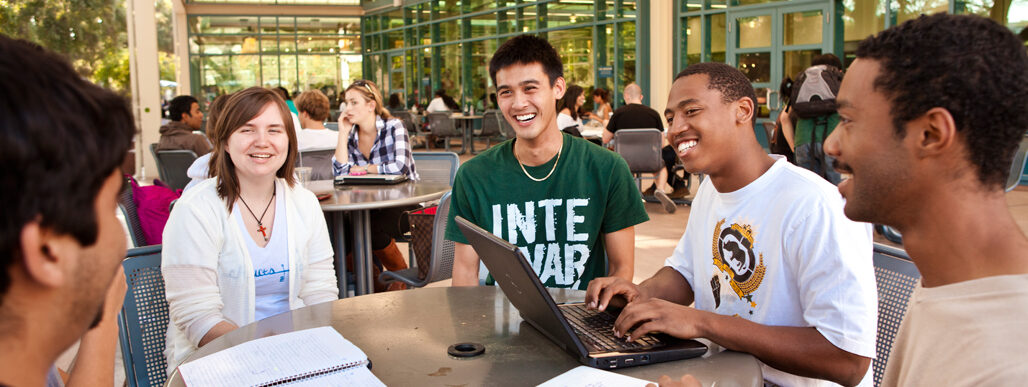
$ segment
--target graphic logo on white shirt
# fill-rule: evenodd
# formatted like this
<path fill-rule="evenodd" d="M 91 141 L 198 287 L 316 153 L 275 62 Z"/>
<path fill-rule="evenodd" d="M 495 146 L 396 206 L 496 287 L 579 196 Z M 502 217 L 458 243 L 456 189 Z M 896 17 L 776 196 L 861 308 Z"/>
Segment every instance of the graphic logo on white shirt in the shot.
<path fill-rule="evenodd" d="M 716 225 L 713 235 L 712 249 L 714 266 L 722 273 L 732 289 L 740 299 L 744 299 L 750 303 L 750 307 L 755 308 L 756 304 L 752 299 L 752 293 L 758 289 L 763 279 L 766 268 L 764 264 L 763 254 L 756 255 L 753 250 L 754 241 L 751 226 L 735 224 L 725 228 L 726 219 L 721 219 Z M 715 302 L 715 309 L 720 305 L 720 297 L 719 274 L 715 274 L 712 280 L 712 290 Z"/>

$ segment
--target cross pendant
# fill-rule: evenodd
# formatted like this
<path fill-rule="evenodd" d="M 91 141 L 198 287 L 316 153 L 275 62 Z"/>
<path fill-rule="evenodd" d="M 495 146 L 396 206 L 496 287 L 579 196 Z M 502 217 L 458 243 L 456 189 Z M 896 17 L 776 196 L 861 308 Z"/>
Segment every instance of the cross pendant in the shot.
<path fill-rule="evenodd" d="M 268 239 L 268 238 L 266 234 L 266 227 L 262 226 L 264 225 L 259 225 L 258 230 L 262 235 L 266 242 Z"/>

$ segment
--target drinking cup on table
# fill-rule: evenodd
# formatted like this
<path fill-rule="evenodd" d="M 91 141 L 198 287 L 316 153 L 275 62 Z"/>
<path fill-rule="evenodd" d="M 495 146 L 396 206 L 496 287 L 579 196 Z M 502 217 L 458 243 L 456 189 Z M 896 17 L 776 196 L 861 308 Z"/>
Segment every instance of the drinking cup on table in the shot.
<path fill-rule="evenodd" d="M 302 186 L 306 187 L 309 182 L 310 182 L 312 174 L 312 167 L 299 167 L 295 168 L 297 180 Z"/>

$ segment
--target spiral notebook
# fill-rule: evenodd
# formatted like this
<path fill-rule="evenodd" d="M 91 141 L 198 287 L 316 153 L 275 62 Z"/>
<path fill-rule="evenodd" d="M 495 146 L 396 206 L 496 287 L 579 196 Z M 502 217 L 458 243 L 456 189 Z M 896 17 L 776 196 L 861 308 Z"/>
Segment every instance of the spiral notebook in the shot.
<path fill-rule="evenodd" d="M 178 367 L 184 382 L 188 387 L 201 386 L 311 386 L 342 385 L 364 387 L 385 386 L 370 370 L 370 362 L 365 353 L 330 327 L 315 328 L 262 338 L 241 344 L 184 364 Z"/>

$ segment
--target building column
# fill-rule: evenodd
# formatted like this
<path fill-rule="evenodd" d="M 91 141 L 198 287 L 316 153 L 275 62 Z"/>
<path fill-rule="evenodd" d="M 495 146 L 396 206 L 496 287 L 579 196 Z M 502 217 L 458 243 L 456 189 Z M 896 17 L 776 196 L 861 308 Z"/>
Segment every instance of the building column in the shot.
<path fill-rule="evenodd" d="M 176 82 L 178 85 L 176 95 L 182 95 L 191 94 L 191 71 L 189 59 L 188 29 L 186 11 L 182 0 L 172 0 L 172 12 L 174 51 L 176 58 Z M 203 99 L 198 96 L 196 97 L 202 101 Z"/>
<path fill-rule="evenodd" d="M 152 0 L 127 0 L 127 11 L 128 41 L 129 46 L 132 107 L 136 125 L 135 147 L 136 163 L 136 176 L 141 180 L 150 180 L 158 174 L 155 162 L 149 149 L 149 144 L 158 142 L 161 113 L 159 81 L 159 70 L 155 8 Z"/>
<path fill-rule="evenodd" d="M 675 2 L 671 1 L 651 1 L 649 5 L 649 31 L 650 35 L 649 44 L 650 50 L 649 66 L 650 72 L 649 77 L 650 81 L 649 94 L 645 96 L 644 104 L 663 114 L 673 79 L 674 63 L 674 35 L 673 26 L 676 13 L 673 6 Z"/>

